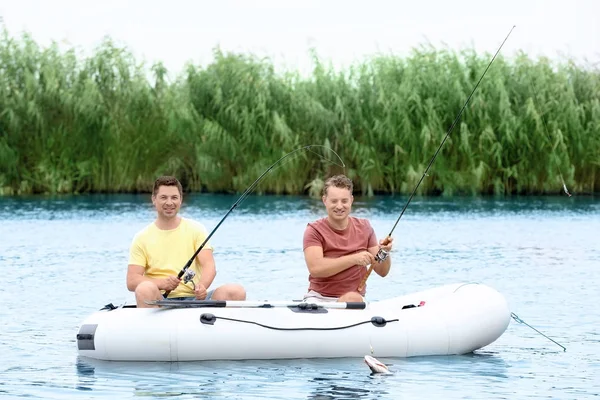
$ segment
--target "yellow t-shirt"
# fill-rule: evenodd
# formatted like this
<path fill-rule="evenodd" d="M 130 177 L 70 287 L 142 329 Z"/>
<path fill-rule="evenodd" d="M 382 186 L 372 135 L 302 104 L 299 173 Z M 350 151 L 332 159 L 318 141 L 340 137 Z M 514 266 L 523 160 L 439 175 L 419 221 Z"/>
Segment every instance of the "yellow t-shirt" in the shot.
<path fill-rule="evenodd" d="M 129 264 L 143 266 L 145 270 L 145 276 L 152 278 L 163 278 L 173 275 L 177 275 L 204 241 L 208 235 L 206 228 L 201 224 L 192 220 L 182 218 L 178 227 L 171 230 L 161 230 L 153 223 L 136 234 L 130 248 Z M 171 292 L 168 297 L 177 297 L 194 296 L 192 283 L 184 284 L 182 280 L 178 287 Z M 190 267 L 196 274 L 195 282 L 198 282 L 201 272 L 201 266 L 196 258 Z M 208 241 L 203 248 L 212 250 L 212 247 Z"/>

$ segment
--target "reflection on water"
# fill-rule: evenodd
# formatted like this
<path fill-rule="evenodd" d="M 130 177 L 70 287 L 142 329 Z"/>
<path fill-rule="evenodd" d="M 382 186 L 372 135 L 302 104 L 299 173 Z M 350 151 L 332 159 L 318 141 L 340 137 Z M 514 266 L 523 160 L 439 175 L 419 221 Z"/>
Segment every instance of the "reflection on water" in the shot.
<path fill-rule="evenodd" d="M 351 399 L 380 398 L 389 394 L 386 390 L 378 387 L 383 383 L 379 381 L 373 384 L 371 378 L 367 379 L 358 379 L 346 373 L 345 376 L 331 378 L 329 377 L 316 377 L 309 380 L 310 386 L 314 388 L 306 399 L 322 400 L 341 399 L 339 398 Z M 373 376 L 376 378 L 385 379 L 387 376 Z"/>
<path fill-rule="evenodd" d="M 437 357 L 417 357 L 408 359 L 384 358 L 379 359 L 388 365 L 393 374 L 373 374 L 360 358 L 343 359 L 216 361 L 171 363 L 161 362 L 114 362 L 94 360 L 82 357 L 77 357 L 76 370 L 78 378 L 76 389 L 83 391 L 107 391 L 116 392 L 132 390 L 136 396 L 179 396 L 194 395 L 234 397 L 242 393 L 259 397 L 269 392 L 268 398 L 345 399 L 393 398 L 399 387 L 405 386 L 407 391 L 415 390 L 430 377 L 452 373 L 453 379 L 469 381 L 473 386 L 488 381 L 490 377 L 497 379 L 508 379 L 506 363 L 499 354 L 483 352 L 459 356 Z M 276 387 L 286 388 L 286 393 L 277 393 Z M 110 388 L 105 386 L 110 381 Z"/>
<path fill-rule="evenodd" d="M 93 390 L 93 387 L 96 380 L 95 373 L 95 367 L 91 363 L 87 363 L 82 359 L 78 356 L 76 363 L 75 363 L 78 380 L 77 384 L 75 388 L 78 390 L 86 391 Z"/>

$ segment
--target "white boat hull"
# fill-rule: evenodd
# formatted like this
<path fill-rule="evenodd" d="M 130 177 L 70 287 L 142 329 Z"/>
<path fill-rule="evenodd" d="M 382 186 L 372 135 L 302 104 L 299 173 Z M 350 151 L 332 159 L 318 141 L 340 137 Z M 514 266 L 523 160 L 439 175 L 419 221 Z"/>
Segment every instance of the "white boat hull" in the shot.
<path fill-rule="evenodd" d="M 123 361 L 175 361 L 361 357 L 372 352 L 375 357 L 400 357 L 465 354 L 489 345 L 501 336 L 508 326 L 511 314 L 505 298 L 493 288 L 479 284 L 453 284 L 382 301 L 370 302 L 364 310 L 320 308 L 318 312 L 296 310 L 286 307 L 264 308 L 217 308 L 141 309 L 126 307 L 95 312 L 81 324 L 78 335 L 78 351 L 81 356 L 102 360 Z M 407 305 L 418 306 L 403 309 Z"/>

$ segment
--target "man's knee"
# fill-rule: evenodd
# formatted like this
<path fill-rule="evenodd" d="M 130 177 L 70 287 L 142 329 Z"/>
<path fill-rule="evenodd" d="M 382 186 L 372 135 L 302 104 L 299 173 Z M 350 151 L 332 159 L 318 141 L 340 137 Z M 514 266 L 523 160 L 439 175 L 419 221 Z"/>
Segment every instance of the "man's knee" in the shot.
<path fill-rule="evenodd" d="M 364 298 L 357 292 L 348 292 L 341 296 L 338 300 L 338 302 L 364 302 Z"/>
<path fill-rule="evenodd" d="M 158 291 L 159 293 L 159 290 L 157 286 L 154 282 L 148 281 L 144 281 L 140 283 L 139 283 L 135 290 L 135 292 L 136 296 L 140 295 L 144 295 L 153 294 Z"/>
<path fill-rule="evenodd" d="M 246 300 L 246 292 L 243 286 L 236 284 L 226 284 L 216 289 L 212 297 L 213 300 Z"/>
<path fill-rule="evenodd" d="M 136 302 L 138 307 L 150 307 L 145 302 L 149 300 L 156 300 L 162 298 L 160 291 L 155 283 L 150 281 L 143 281 L 136 287 L 135 292 Z"/>

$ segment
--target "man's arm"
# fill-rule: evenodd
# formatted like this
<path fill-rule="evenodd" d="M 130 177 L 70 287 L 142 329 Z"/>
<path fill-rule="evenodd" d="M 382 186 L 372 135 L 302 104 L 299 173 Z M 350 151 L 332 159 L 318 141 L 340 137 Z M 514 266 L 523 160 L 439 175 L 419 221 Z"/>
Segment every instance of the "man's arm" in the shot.
<path fill-rule="evenodd" d="M 201 266 L 201 275 L 199 281 L 200 284 L 204 286 L 207 290 L 212 283 L 216 275 L 216 270 L 215 261 L 213 255 L 213 251 L 209 249 L 204 249 L 199 252 L 196 258 Z"/>
<path fill-rule="evenodd" d="M 367 251 L 364 251 L 336 258 L 325 258 L 323 255 L 323 249 L 319 246 L 309 246 L 304 251 L 305 259 L 309 272 L 313 277 L 322 278 L 330 277 L 351 267 L 357 265 L 366 266 L 374 262 L 374 256 Z"/>
<path fill-rule="evenodd" d="M 171 276 L 167 278 L 161 279 L 152 279 L 144 276 L 145 268 L 142 266 L 131 264 L 129 263 L 127 273 L 126 282 L 128 290 L 133 292 L 141 282 L 148 281 L 154 282 L 157 286 L 159 290 L 172 290 L 176 288 L 179 283 L 179 279 L 175 276 Z"/>
<path fill-rule="evenodd" d="M 144 267 L 137 265 L 129 264 L 127 272 L 126 283 L 128 290 L 133 292 L 137 287 L 140 283 L 146 280 L 151 280 L 148 278 L 144 277 L 144 271 L 145 271 Z"/>
<path fill-rule="evenodd" d="M 389 254 L 392 248 L 392 244 L 393 238 L 387 237 L 382 240 L 378 246 L 374 246 L 369 248 L 369 252 L 375 256 L 381 247 L 388 252 L 386 259 L 381 263 L 374 261 L 373 269 L 374 269 L 376 273 L 382 277 L 386 277 L 389 272 L 391 265 L 391 254 Z"/>

